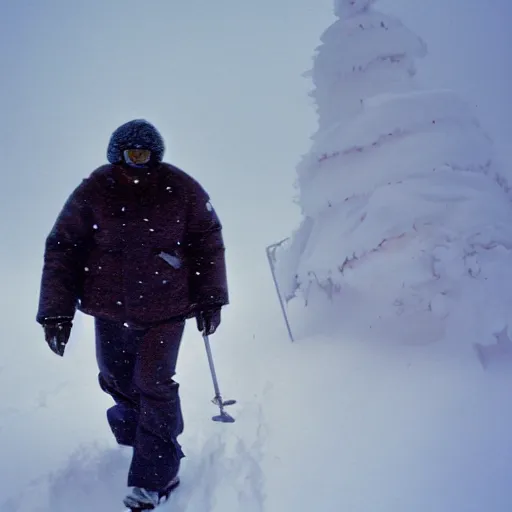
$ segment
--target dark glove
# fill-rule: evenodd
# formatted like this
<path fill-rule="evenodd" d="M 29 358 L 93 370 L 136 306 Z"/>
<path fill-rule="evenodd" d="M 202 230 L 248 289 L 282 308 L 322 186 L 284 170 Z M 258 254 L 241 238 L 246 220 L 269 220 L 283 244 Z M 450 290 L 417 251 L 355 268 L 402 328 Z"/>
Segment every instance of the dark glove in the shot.
<path fill-rule="evenodd" d="M 212 307 L 212 308 L 201 310 L 196 314 L 197 327 L 199 331 L 206 335 L 211 335 L 215 333 L 221 322 L 221 307 Z"/>
<path fill-rule="evenodd" d="M 45 339 L 52 351 L 56 354 L 60 356 L 64 355 L 65 348 L 70 336 L 72 325 L 72 318 L 64 318 L 46 318 L 43 324 L 43 328 L 45 333 Z"/>

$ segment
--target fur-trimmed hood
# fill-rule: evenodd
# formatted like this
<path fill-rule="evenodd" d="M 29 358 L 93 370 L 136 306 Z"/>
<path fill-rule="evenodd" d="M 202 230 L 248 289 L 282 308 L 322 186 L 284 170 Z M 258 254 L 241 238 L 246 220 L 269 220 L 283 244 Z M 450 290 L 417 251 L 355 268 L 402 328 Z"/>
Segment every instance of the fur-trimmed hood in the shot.
<path fill-rule="evenodd" d="M 152 161 L 158 163 L 162 161 L 165 150 L 164 140 L 158 130 L 150 123 L 143 119 L 135 119 L 124 124 L 119 127 L 112 133 L 107 150 L 107 159 L 112 164 L 116 164 L 123 161 L 123 152 L 127 149 L 149 149 L 152 153 Z"/>

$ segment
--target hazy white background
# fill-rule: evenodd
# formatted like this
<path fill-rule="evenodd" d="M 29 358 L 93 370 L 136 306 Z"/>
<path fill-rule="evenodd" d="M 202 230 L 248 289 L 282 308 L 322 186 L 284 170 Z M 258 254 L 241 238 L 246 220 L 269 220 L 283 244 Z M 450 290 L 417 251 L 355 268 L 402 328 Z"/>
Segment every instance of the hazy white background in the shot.
<path fill-rule="evenodd" d="M 118 125 L 135 117 L 145 117 L 160 129 L 167 142 L 166 159 L 196 176 L 208 189 L 225 226 L 232 305 L 225 313 L 223 329 L 215 339 L 221 376 L 235 395 L 249 395 L 251 379 L 264 374 L 263 355 L 267 333 L 287 344 L 265 258 L 264 246 L 288 235 L 300 216 L 292 202 L 295 164 L 309 146 L 308 138 L 315 128 L 315 114 L 306 92 L 312 87 L 300 74 L 307 70 L 320 34 L 332 21 L 330 0 L 294 0 L 249 2 L 188 0 L 184 2 L 157 0 L 144 4 L 131 0 L 92 0 L 87 2 L 0 0 L 3 11 L 0 34 L 2 73 L 0 85 L 2 167 L 0 280 L 1 288 L 0 401 L 0 502 L 14 490 L 61 462 L 80 441 L 108 434 L 103 415 L 108 402 L 96 388 L 90 321 L 79 317 L 66 360 L 57 359 L 45 345 L 41 331 L 35 322 L 44 239 L 70 190 L 96 167 L 104 163 L 107 140 Z M 496 143 L 499 154 L 511 161 L 510 136 L 512 132 L 512 69 L 510 62 L 512 7 L 507 0 L 429 0 L 382 0 L 377 7 L 394 14 L 426 40 L 430 55 L 418 64 L 423 84 L 456 89 L 471 102 Z M 195 380 L 195 372 L 207 373 L 198 337 L 189 328 L 181 361 L 186 408 L 203 407 L 209 415 L 207 380 Z"/>

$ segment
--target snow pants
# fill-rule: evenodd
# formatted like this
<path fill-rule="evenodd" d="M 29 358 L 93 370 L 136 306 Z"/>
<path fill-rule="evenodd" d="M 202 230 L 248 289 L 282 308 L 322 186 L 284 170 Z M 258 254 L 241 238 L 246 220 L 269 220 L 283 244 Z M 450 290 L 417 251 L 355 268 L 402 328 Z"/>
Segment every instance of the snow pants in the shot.
<path fill-rule="evenodd" d="M 179 394 L 179 384 L 173 380 L 182 336 L 185 324 L 183 320 L 172 321 L 145 329 L 130 329 L 123 324 L 95 318 L 96 350 L 99 373 L 99 382 L 102 390 L 111 395 L 116 404 L 107 411 L 107 418 L 114 436 L 119 444 L 133 447 L 133 455 L 128 476 L 128 486 L 142 487 L 151 490 L 163 490 L 178 472 L 181 460 L 184 456 L 177 438 L 182 432 L 184 427 Z"/>

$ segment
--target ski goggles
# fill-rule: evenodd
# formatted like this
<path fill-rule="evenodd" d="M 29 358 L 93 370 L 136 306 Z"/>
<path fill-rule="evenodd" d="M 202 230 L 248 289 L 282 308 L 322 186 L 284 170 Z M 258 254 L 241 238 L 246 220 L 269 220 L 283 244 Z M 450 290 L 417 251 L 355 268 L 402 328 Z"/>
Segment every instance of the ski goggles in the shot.
<path fill-rule="evenodd" d="M 137 165 L 142 165 L 146 164 L 150 161 L 151 155 L 151 151 L 144 149 L 128 149 L 123 152 L 126 163 Z"/>

